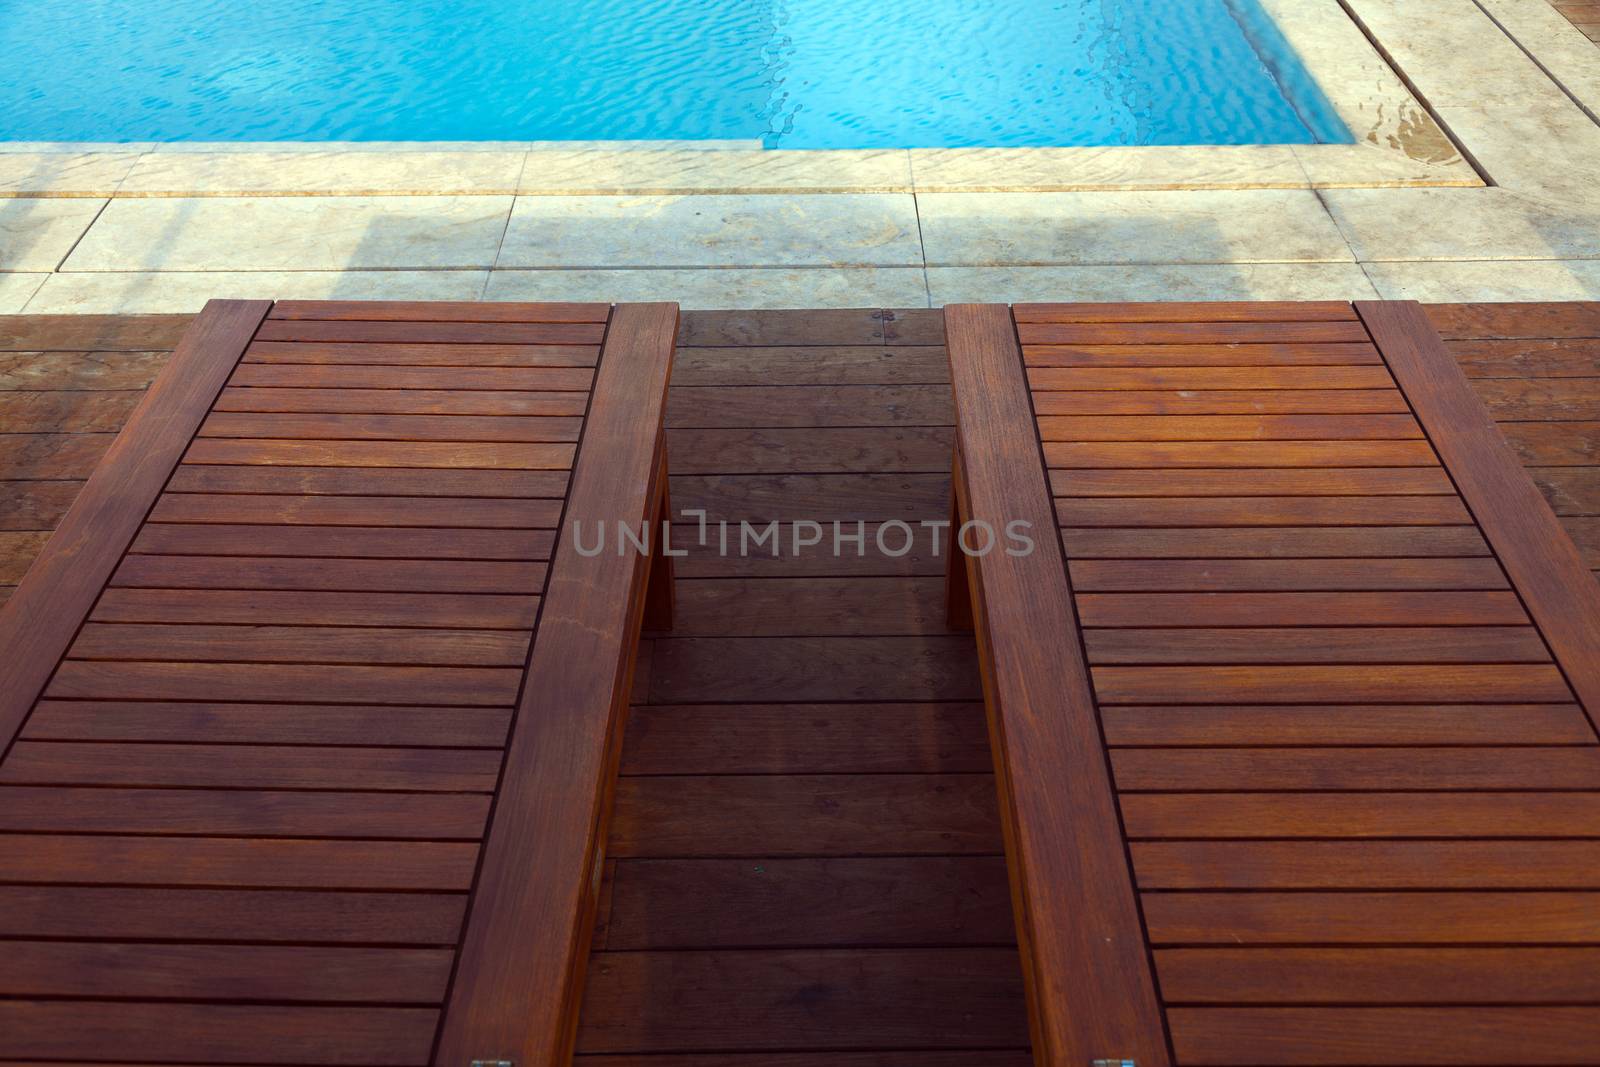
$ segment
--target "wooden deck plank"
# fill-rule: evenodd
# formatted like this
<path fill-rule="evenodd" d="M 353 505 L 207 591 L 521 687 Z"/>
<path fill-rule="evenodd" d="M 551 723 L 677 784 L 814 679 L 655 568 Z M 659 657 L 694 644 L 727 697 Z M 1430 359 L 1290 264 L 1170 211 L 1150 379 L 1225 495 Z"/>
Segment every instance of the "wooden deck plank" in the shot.
<path fill-rule="evenodd" d="M 626 566 L 606 556 L 581 556 L 574 540 L 563 540 L 556 549 L 539 635 L 530 659 L 480 877 L 436 1054 L 441 1063 L 502 1058 L 531 1063 L 556 1062 L 572 1049 L 598 887 L 594 875 L 606 822 L 643 608 L 648 559 Z M 568 522 L 638 525 L 652 519 L 665 488 L 660 450 L 672 350 L 679 321 L 676 304 L 622 305 L 614 311 L 595 381 L 591 412 L 568 501 Z"/>
<path fill-rule="evenodd" d="M 1088 672 L 1076 639 L 1077 618 L 1064 562 L 1046 541 L 1044 550 L 1022 556 L 984 555 L 955 564 L 968 567 L 1002 802 L 1002 820 L 1020 913 L 1018 919 L 1035 1054 L 1043 1063 L 1066 1063 L 1113 1057 L 1156 1066 L 1169 1062 L 1161 1018 L 1103 757 Z M 996 532 L 1016 521 L 1041 534 L 1055 528 L 1010 313 L 1004 308 L 956 304 L 945 311 L 958 418 L 957 494 L 959 518 L 986 522 Z M 1061 327 L 1035 327 L 1033 340 L 1054 340 Z M 1073 1011 L 1053 1010 L 1070 1001 Z"/>
<path fill-rule="evenodd" d="M 738 638 L 743 622 L 670 651 L 667 691 L 691 702 L 739 693 L 783 702 L 784 687 L 835 701 L 840 693 L 869 693 L 897 703 L 859 706 L 735 704 L 635 710 L 627 743 L 644 727 L 641 773 L 672 774 L 703 765 L 717 773 L 936 773 L 984 769 L 989 758 L 982 733 L 902 703 L 917 693 L 961 693 L 969 655 L 943 639 Z M 641 866 L 680 861 L 625 860 L 612 888 L 650 913 L 649 933 L 681 918 L 670 948 L 841 945 L 834 932 L 870 934 L 872 896 L 883 898 L 882 928 L 896 946 L 973 944 L 982 929 L 1005 930 L 1010 907 L 993 899 L 1001 861 L 977 855 L 942 882 L 904 864 L 944 862 L 944 857 L 694 860 L 728 873 L 657 882 L 640 876 Z M 814 428 L 671 431 L 674 467 L 707 472 L 674 482 L 674 501 L 737 518 L 944 518 L 950 430 L 938 427 Z M 1600 944 L 1593 892 L 1419 890 L 1145 892 L 1143 908 L 1156 937 L 1168 905 L 1194 921 L 1166 929 L 1166 944 L 1426 942 L 1440 944 Z M 420 899 L 451 904 L 458 923 L 464 894 L 0 885 L 0 919 L 57 924 L 40 936 L 165 940 L 193 921 L 197 938 L 374 943 L 392 929 L 403 943 L 450 944 L 453 932 L 406 931 L 394 908 Z M 1592 745 L 1594 732 L 1577 705 L 1430 705 L 1114 706 L 1103 720 L 1114 742 L 1139 745 Z M 936 314 L 860 312 L 686 314 L 685 337 L 705 341 L 703 370 L 691 371 L 682 353 L 674 377 L 688 384 L 935 384 L 946 380 Z M 107 703 L 104 708 L 61 703 L 59 739 L 276 744 L 430 744 L 431 730 L 452 731 L 450 744 L 497 744 L 505 737 L 505 709 L 340 706 Z M 1069 529 L 1068 542 L 1097 557 L 1366 559 L 1377 569 L 1393 556 L 1496 568 L 1472 527 Z M 561 497 L 562 472 L 292 466 L 180 467 L 179 480 L 211 492 L 348 495 L 379 484 L 381 496 Z M 1594 420 L 1574 419 L 1581 393 L 1502 392 L 1498 412 L 1536 421 L 1502 424 L 1520 454 L 1546 464 L 1534 477 L 1599 568 L 1600 526 L 1583 488 L 1596 460 Z M 1372 366 L 1380 359 L 1370 344 L 1029 346 L 1027 361 L 1042 366 Z M 1599 341 L 1578 335 L 1549 339 L 1550 326 L 1494 326 L 1525 311 L 1506 305 L 1479 309 L 1477 331 L 1524 334 L 1512 341 L 1453 339 L 1448 346 L 1474 381 L 1549 375 L 1594 377 Z M 911 1050 L 586 1055 L 598 1067 L 991 1067 L 1031 1060 L 1026 1052 L 938 1051 L 925 1033 Z M 592 365 L 598 347 L 263 343 L 251 347 L 291 349 L 292 361 L 483 367 Z M 928 559 L 834 558 L 807 550 L 799 560 L 725 559 L 701 552 L 679 562 L 679 574 L 760 576 L 937 574 Z M 0 442 L 0 471 L 15 456 L 17 478 L 83 479 L 111 435 L 38 433 Z M 478 625 L 483 607 L 449 621 L 440 596 L 332 597 L 328 608 L 413 627 L 408 598 L 446 625 Z M 83 316 L 58 321 L 0 319 L 0 337 L 76 356 L 95 347 Z M 106 347 L 145 351 L 172 345 L 132 319 L 97 324 Z M 1327 467 L 1283 466 L 1265 450 L 1266 467 L 1202 468 L 1196 478 L 1322 475 Z M 752 994 L 742 972 L 707 977 L 705 995 L 742 1011 Z M 861 994 L 869 1005 L 895 1014 L 925 1003 L 914 988 L 889 985 Z M 1110 467 L 1074 473 L 1147 478 L 1135 496 L 1190 468 L 1138 472 Z M 258 594 L 272 613 L 321 621 L 292 594 Z M 637 983 L 629 1010 L 647 1011 L 673 994 L 658 983 Z M 692 834 L 695 826 L 658 807 L 644 833 Z M 1409 478 L 1435 462 L 1425 448 L 1409 466 L 1362 467 L 1359 472 Z M 839 909 L 797 905 L 772 885 L 839 901 Z M 744 664 L 772 655 L 785 670 L 780 680 L 756 677 Z M 275 535 L 342 536 L 348 527 L 278 527 Z M 766 851 L 780 851 L 796 824 L 771 823 Z M 217 604 L 241 623 L 256 622 L 242 598 Z M 784 599 L 748 620 L 773 630 Z M 848 957 L 836 957 L 819 980 L 848 975 Z M 16 541 L 12 559 L 25 570 L 31 542 Z M 789 881 L 786 864 L 810 864 L 805 881 Z M 255 554 L 302 554 L 280 540 Z M 747 422 L 773 421 L 772 412 L 750 405 Z M 718 911 L 728 916 L 735 943 L 719 936 Z M 537 598 L 502 597 L 506 615 Z M 694 607 L 688 625 L 716 626 Z M 15 894 L 35 892 L 43 903 L 25 906 Z M 864 881 L 853 864 L 881 864 Z M 213 894 L 232 902 L 183 904 Z M 1331 580 L 1332 566 L 1305 581 Z"/>
<path fill-rule="evenodd" d="M 1414 303 L 1357 303 L 1356 308 L 1380 347 L 1489 541 L 1534 616 L 1591 720 L 1600 723 L 1600 585 L 1588 579 L 1587 567 L 1499 434 L 1420 308 Z"/>
<path fill-rule="evenodd" d="M 1589 1064 L 1600 1038 L 1600 1009 L 1592 1007 L 1475 1007 L 1175 1008 L 1171 1013 L 1174 1044 L 1181 1061 L 1198 1065 L 1281 1064 L 1287 1067 L 1396 1067 L 1413 1064 L 1451 1064 L 1508 1066 Z"/>
<path fill-rule="evenodd" d="M 256 361 L 234 366 L 269 305 L 218 348 L 204 318 L 183 344 L 217 347 L 227 364 L 189 375 L 193 411 L 161 414 L 160 400 L 187 371 L 183 348 L 144 402 L 170 430 L 150 452 L 164 467 L 131 480 L 136 503 L 93 580 L 106 588 L 65 621 L 77 637 L 39 665 L 46 696 L 0 764 L 0 863 L 20 911 L 0 978 L 0 1057 L 328 1064 L 429 1062 L 455 968 L 486 837 L 540 607 L 551 606 L 567 629 L 629 648 L 639 627 L 638 566 L 584 561 L 552 604 L 542 593 L 565 500 L 605 512 L 606 493 L 633 494 L 652 508 L 665 481 L 660 432 L 676 307 L 625 308 L 524 305 L 290 305 L 265 323 Z M 19 405 L 59 429 L 89 430 L 137 392 L 0 390 L 0 404 Z M 613 720 L 628 683 L 625 651 L 612 669 L 570 639 L 555 655 L 569 687 L 590 686 Z M 590 910 L 571 903 L 572 942 L 557 948 L 557 998 L 574 1005 Z M 78 492 L 71 480 L 41 481 L 16 522 L 54 524 L 38 503 Z M 97 1025 L 51 1043 L 56 999 L 93 1014 Z M 590 404 L 598 341 L 610 329 L 609 393 Z M 619 747 L 608 742 L 576 796 L 604 789 Z M 61 910 L 127 899 L 135 914 L 90 921 Z M 94 478 L 112 477 L 143 415 L 137 415 Z M 581 437 L 588 442 L 588 483 L 567 477 Z M 351 1018 L 350 1033 L 318 1036 L 354 1010 L 360 1004 L 388 1014 Z M 597 832 L 605 812 L 583 824 L 555 818 L 559 830 Z M 529 690 L 569 707 L 548 676 Z M 570 1017 L 540 1038 L 571 1045 Z M 477 901 L 479 928 L 496 917 L 493 903 Z M 297 355 L 293 336 L 329 338 Z M 229 908 L 255 905 L 265 914 L 228 917 Z M 361 936 L 328 930 L 343 915 Z M 54 905 L 34 891 L 63 889 Z M 439 343 L 442 360 L 418 348 Z"/>
<path fill-rule="evenodd" d="M 370 892 L 301 892 L 290 890 L 128 888 L 0 885 L 0 933 L 7 937 L 27 936 L 86 940 L 167 941 L 174 940 L 384 944 L 454 947 L 465 909 L 465 894 Z"/>
<path fill-rule="evenodd" d="M 201 420 L 270 307 L 266 302 L 218 302 L 210 303 L 176 350 L 167 373 L 150 391 L 50 539 L 28 582 L 0 610 L 0 646 L 8 651 L 0 660 L 0 741 L 9 742 L 46 683 L 62 651 L 90 609 Z"/>

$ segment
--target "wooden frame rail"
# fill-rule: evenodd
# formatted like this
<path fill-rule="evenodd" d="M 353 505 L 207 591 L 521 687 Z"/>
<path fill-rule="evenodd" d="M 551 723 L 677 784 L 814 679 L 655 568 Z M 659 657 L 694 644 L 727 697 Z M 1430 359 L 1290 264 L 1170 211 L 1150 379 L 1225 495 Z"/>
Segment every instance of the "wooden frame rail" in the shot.
<path fill-rule="evenodd" d="M 0 1060 L 414 1065 L 481 1062 L 553 1067 L 570 1061 L 639 631 L 672 625 L 672 573 L 660 525 L 668 515 L 665 405 L 678 321 L 677 305 L 214 301 L 204 308 L 0 616 L 0 862 L 6 869 L 4 932 L 19 964 L 0 970 Z M 618 528 L 649 524 L 650 553 L 623 546 Z M 605 532 L 602 552 L 580 551 L 578 528 Z"/>

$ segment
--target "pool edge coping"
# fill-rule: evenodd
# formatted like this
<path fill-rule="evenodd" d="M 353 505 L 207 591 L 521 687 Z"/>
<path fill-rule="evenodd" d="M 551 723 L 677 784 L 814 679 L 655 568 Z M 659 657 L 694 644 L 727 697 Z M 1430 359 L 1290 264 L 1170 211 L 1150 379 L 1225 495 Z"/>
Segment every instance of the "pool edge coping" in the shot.
<path fill-rule="evenodd" d="M 1487 182 L 1337 0 L 1258 0 L 1357 141 L 1343 144 L 832 150 L 761 149 L 744 142 L 222 142 L 136 143 L 0 142 L 0 198 L 57 197 L 425 196 L 787 194 L 1136 191 L 1388 187 L 1483 187 Z"/>

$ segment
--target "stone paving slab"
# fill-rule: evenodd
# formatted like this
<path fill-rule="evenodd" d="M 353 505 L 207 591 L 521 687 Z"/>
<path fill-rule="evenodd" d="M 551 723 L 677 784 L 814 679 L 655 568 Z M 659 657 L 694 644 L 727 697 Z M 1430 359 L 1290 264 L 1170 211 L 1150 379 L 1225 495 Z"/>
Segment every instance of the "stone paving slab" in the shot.
<path fill-rule="evenodd" d="M 1353 260 L 1351 251 L 1316 194 L 1306 190 L 1201 192 L 924 194 L 917 199 L 928 266 L 1127 263 L 1332 262 Z"/>
<path fill-rule="evenodd" d="M 113 201 L 65 263 L 66 271 L 235 270 L 487 269 L 493 264 L 512 204 L 511 197 L 292 197 L 266 198 L 133 199 Z"/>
<path fill-rule="evenodd" d="M 18 198 L 0 201 L 0 271 L 54 271 L 106 206 L 106 201 L 91 199 Z"/>
<path fill-rule="evenodd" d="M 725 195 L 614 197 L 594 196 L 541 196 L 517 198 L 496 264 L 500 267 L 887 266 L 922 266 L 915 200 L 905 193 L 771 196 Z"/>
<path fill-rule="evenodd" d="M 211 298 L 246 299 L 424 300 L 469 301 L 481 299 L 489 275 L 485 270 L 390 271 L 254 271 L 64 273 L 25 276 L 36 279 L 27 306 L 34 314 L 196 312 Z M 4 283 L 0 280 L 0 306 L 4 305 Z"/>

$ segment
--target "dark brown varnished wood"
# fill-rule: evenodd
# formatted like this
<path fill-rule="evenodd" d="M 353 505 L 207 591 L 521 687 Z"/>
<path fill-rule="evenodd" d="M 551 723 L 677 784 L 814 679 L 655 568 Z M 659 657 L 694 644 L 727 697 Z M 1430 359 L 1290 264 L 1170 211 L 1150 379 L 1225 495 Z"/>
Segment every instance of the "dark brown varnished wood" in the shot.
<path fill-rule="evenodd" d="M 592 905 L 582 898 L 587 873 L 520 863 L 521 829 L 489 835 L 503 773 L 522 791 L 531 768 L 503 761 L 522 697 L 546 727 L 535 748 L 544 759 L 579 704 L 597 709 L 601 757 L 547 778 L 549 848 L 597 851 L 605 817 L 565 818 L 608 797 L 649 558 L 564 552 L 558 526 L 569 503 L 594 522 L 636 497 L 664 509 L 667 475 L 661 430 L 676 308 L 557 305 L 297 304 L 278 307 L 254 361 L 236 365 L 269 305 L 203 314 L 74 509 L 123 500 L 101 543 L 67 522 L 13 603 L 15 610 L 59 592 L 59 618 L 32 619 L 40 634 L 16 646 L 40 676 L 12 691 L 27 729 L 0 761 L 0 859 L 13 911 L 0 924 L 14 950 L 0 967 L 0 1060 L 428 1064 L 445 1015 L 468 915 L 548 986 L 553 1021 L 526 1040 L 569 1047 Z M 465 1011 L 491 1008 L 515 1026 L 536 1020 L 468 961 Z M 473 900 L 486 841 L 534 896 Z M 550 907 L 565 907 L 568 938 L 531 959 L 503 926 L 548 928 Z M 546 607 L 558 647 L 526 681 Z M 58 1000 L 95 1021 L 62 1034 Z M 663 559 L 652 592 L 663 607 L 672 596 L 670 565 Z M 605 388 L 590 396 L 602 334 L 608 336 Z M 578 477 L 569 477 L 579 445 L 588 445 Z"/>
<path fill-rule="evenodd" d="M 110 574 L 135 534 L 173 467 L 271 305 L 261 301 L 216 301 L 209 303 L 179 344 L 168 370 L 148 394 L 52 536 L 27 581 L 0 610 L 0 752 L 14 739 L 26 714 L 40 694 L 63 649 L 89 611 Z"/>
<path fill-rule="evenodd" d="M 1036 551 L 1021 556 L 995 552 L 954 562 L 968 568 L 1015 897 L 1037 1063 L 1053 1065 L 1124 1057 L 1149 1066 L 1168 1062 L 1163 1028 L 1109 783 L 1088 673 L 1077 638 L 1077 620 L 1065 566 L 1050 533 L 1055 527 L 1011 317 L 1004 307 L 960 305 L 945 309 L 958 423 L 958 511 L 963 520 L 987 522 L 996 535 L 1018 521 L 1035 541 Z"/>
<path fill-rule="evenodd" d="M 1600 584 L 1587 579 L 1587 566 L 1534 485 L 1530 481 L 1417 304 L 1410 302 L 1358 302 L 1355 306 L 1403 388 L 1489 542 L 1534 616 L 1573 688 L 1595 722 L 1600 723 Z"/>
<path fill-rule="evenodd" d="M 1004 638 L 1035 651 L 1050 626 L 1081 634 L 1154 954 L 1163 1010 L 1180 1064 L 1573 1063 L 1590 1024 L 1555 1007 L 1594 1000 L 1588 944 L 1600 944 L 1600 916 L 1587 896 L 1574 910 L 1540 897 L 1528 931 L 1517 930 L 1519 897 L 1552 888 L 1576 892 L 1600 881 L 1599 750 L 1580 683 L 1600 659 L 1600 589 L 1414 305 L 1288 305 L 1034 305 L 1016 310 L 1032 391 L 1005 416 L 1037 433 L 1075 593 L 1050 617 Z M 1351 1038 L 1327 1005 L 1354 1012 L 1373 1004 L 1489 1006 L 1501 1014 L 1470 1043 L 1436 1034 L 1423 1048 L 1400 1011 L 1371 1011 Z M 1540 485 L 1571 515 L 1592 512 L 1585 481 L 1567 477 Z M 1453 910 L 1448 893 L 1492 889 L 1508 893 L 1498 931 L 1488 929 L 1486 900 Z M 1020 820 L 1018 756 L 996 739 L 1003 792 Z M 1064 795 L 1077 775 L 1065 763 L 1026 770 L 1036 787 Z M 954 375 L 963 444 L 977 384 Z M 1523 434 L 1557 464 L 1582 446 Z M 1581 390 L 1564 389 L 1558 402 L 1570 420 L 1591 414 Z M 1038 906 L 1019 886 L 1021 929 L 1037 938 Z M 1502 394 L 1496 402 L 1509 413 L 1550 397 Z M 1019 474 L 991 471 L 991 491 L 1014 493 Z M 957 458 L 957 488 L 978 491 L 967 456 Z M 1001 639 L 988 615 L 978 616 L 980 650 Z M 951 329 L 953 367 L 977 344 Z M 1063 1006 L 1033 999 L 1034 1029 Z M 1485 947 L 1540 942 L 1541 934 L 1572 948 Z M 1274 1021 L 1300 1011 L 1300 1030 Z"/>
<path fill-rule="evenodd" d="M 649 569 L 648 556 L 581 555 L 574 537 L 559 542 L 509 748 L 504 775 L 437 1054 L 440 1063 L 503 1059 L 553 1067 L 570 1056 L 594 911 L 605 830 Z M 629 524 L 636 529 L 655 515 L 662 486 L 661 441 L 677 311 L 675 304 L 620 306 L 611 319 L 565 517 L 569 529 Z"/>

